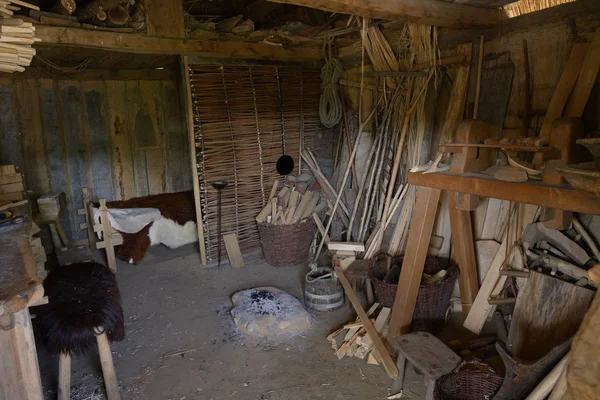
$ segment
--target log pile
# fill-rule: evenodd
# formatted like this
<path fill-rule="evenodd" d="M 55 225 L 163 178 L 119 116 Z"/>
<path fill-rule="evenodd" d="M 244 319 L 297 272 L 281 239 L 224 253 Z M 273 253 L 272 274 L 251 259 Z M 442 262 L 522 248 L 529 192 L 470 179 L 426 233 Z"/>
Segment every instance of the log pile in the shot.
<path fill-rule="evenodd" d="M 338 359 L 355 356 L 360 359 L 367 359 L 368 364 L 378 364 L 382 361 L 374 348 L 373 341 L 366 332 L 366 330 L 358 317 L 355 321 L 350 322 L 341 327 L 327 336 L 327 338 L 331 345 Z M 374 303 L 367 312 L 368 315 L 375 328 L 383 339 L 387 334 L 391 309 L 386 307 L 380 307 L 380 303 Z"/>
<path fill-rule="evenodd" d="M 25 22 L 21 19 L 13 17 L 15 12 L 21 10 L 20 6 L 40 10 L 36 6 L 20 1 L 14 1 L 2 0 L 0 3 L 0 72 L 23 72 L 26 67 L 30 65 L 35 52 L 31 45 L 41 40 L 35 37 L 35 28 L 31 22 Z"/>
<path fill-rule="evenodd" d="M 25 198 L 25 189 L 22 177 L 16 165 L 0 165 L 0 204 L 5 203 L 20 201 Z"/>

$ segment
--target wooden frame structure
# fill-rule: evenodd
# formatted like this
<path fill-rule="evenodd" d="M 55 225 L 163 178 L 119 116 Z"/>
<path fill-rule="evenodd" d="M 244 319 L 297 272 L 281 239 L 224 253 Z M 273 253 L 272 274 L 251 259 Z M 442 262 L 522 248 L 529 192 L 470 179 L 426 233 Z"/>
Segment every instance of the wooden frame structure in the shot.
<path fill-rule="evenodd" d="M 397 289 L 387 340 L 392 342 L 399 335 L 410 332 L 411 323 L 433 226 L 442 190 L 494 198 L 570 211 L 600 215 L 600 201 L 593 199 L 570 187 L 540 184 L 503 182 L 478 174 L 436 173 L 429 174 L 408 173 L 408 183 L 419 186 L 417 199 L 411 222 L 402 271 Z M 460 243 L 473 243 L 472 232 L 464 227 L 470 223 L 470 213 L 467 220 L 451 219 L 453 235 L 460 232 Z M 461 273 L 463 281 L 468 281 L 477 276 L 476 266 L 471 262 L 462 261 Z M 473 247 L 460 250 L 455 238 L 455 247 L 459 263 L 466 258 L 475 259 Z M 467 304 L 467 311 L 471 304 Z"/>

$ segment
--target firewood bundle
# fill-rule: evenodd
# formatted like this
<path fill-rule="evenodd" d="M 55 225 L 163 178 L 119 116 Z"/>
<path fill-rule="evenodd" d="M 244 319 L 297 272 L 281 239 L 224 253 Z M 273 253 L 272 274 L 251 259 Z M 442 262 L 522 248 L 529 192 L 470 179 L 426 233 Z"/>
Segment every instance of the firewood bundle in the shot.
<path fill-rule="evenodd" d="M 346 356 L 353 356 L 362 359 L 367 358 L 369 364 L 378 364 L 380 361 L 380 357 L 374 349 L 373 341 L 366 332 L 366 330 L 358 317 L 356 321 L 348 323 L 331 333 L 327 338 L 335 352 L 339 360 Z M 391 309 L 386 307 L 380 307 L 379 303 L 374 303 L 372 307 L 366 312 L 380 336 L 385 337 L 388 329 Z"/>
<path fill-rule="evenodd" d="M 35 51 L 30 45 L 41 40 L 35 37 L 35 28 L 32 23 L 24 21 L 18 18 L 13 18 L 14 12 L 20 10 L 20 6 L 32 8 L 36 7 L 21 1 L 16 1 L 0 0 L 0 72 L 23 72 L 25 68 L 31 64 Z"/>
<path fill-rule="evenodd" d="M 276 195 L 277 186 L 278 182 L 276 181 L 273 186 L 270 196 L 266 205 L 256 217 L 256 220 L 259 224 L 264 222 L 277 225 L 294 224 L 303 219 L 311 216 L 319 200 L 320 196 L 318 192 L 305 191 L 304 195 L 294 188 L 283 187 Z"/>
<path fill-rule="evenodd" d="M 25 197 L 25 189 L 22 175 L 19 171 L 17 165 L 0 165 L 0 203 L 9 203 L 23 200 Z"/>
<path fill-rule="evenodd" d="M 120 28 L 129 27 L 135 30 L 141 30 L 145 25 L 145 9 L 143 0 L 85 0 L 81 1 L 69 0 L 55 0 L 54 5 L 45 11 L 52 13 L 47 13 L 43 15 L 48 21 L 52 15 L 53 23 L 57 22 L 56 18 L 65 18 L 75 23 L 79 22 L 99 26 L 113 28 Z"/>

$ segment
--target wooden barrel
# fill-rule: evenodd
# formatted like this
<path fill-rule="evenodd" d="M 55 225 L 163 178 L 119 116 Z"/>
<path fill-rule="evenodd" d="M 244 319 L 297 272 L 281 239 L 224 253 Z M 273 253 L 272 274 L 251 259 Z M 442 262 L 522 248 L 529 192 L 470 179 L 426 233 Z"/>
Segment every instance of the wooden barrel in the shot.
<path fill-rule="evenodd" d="M 319 311 L 331 311 L 339 308 L 344 305 L 344 294 L 343 289 L 337 277 L 333 272 L 332 268 L 326 267 L 319 267 L 308 272 L 305 278 L 305 303 L 306 307 Z"/>

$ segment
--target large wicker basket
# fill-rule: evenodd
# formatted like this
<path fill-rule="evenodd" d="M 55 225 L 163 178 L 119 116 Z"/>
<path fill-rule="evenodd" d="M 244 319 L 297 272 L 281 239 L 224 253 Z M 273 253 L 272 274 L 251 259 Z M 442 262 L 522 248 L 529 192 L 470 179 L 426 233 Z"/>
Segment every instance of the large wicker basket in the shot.
<path fill-rule="evenodd" d="M 291 266 L 303 263 L 307 260 L 316 225 L 313 219 L 307 218 L 295 224 L 283 225 L 276 225 L 264 223 L 259 223 L 258 226 L 264 255 L 267 263 L 273 266 L 280 267 Z"/>
<path fill-rule="evenodd" d="M 492 399 L 502 384 L 504 378 L 499 375 L 487 364 L 480 361 L 473 360 L 463 362 L 451 373 L 444 376 L 437 380 L 434 395 L 434 400 L 487 400 Z"/>
<path fill-rule="evenodd" d="M 445 325 L 446 315 L 449 307 L 454 285 L 459 275 L 458 267 L 453 262 L 437 257 L 427 257 L 424 268 L 425 273 L 433 275 L 443 269 L 448 272 L 445 276 L 432 284 L 420 283 L 412 324 L 412 331 L 427 331 L 431 333 L 436 333 L 442 330 Z M 389 255 L 380 252 L 375 258 L 369 274 L 370 278 L 374 285 L 378 300 L 383 305 L 387 307 L 393 307 L 402 264 L 403 256 L 392 257 L 391 267 L 388 274 L 386 267 L 386 261 Z"/>

